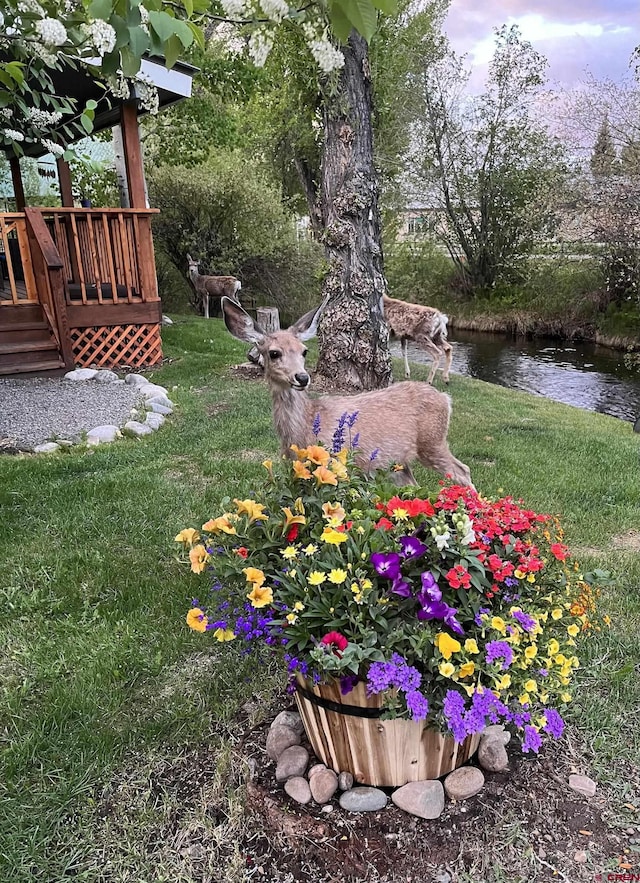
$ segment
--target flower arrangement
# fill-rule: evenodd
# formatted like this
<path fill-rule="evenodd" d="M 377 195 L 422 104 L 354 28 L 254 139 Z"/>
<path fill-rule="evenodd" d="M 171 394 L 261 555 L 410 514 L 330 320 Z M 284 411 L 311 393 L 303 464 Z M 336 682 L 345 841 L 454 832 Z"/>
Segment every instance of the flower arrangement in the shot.
<path fill-rule="evenodd" d="M 383 694 L 387 716 L 402 716 L 425 721 L 461 741 L 490 723 L 506 722 L 520 734 L 523 750 L 538 752 L 544 734 L 559 738 L 565 726 L 559 709 L 571 701 L 571 681 L 578 665 L 577 640 L 599 627 L 596 620 L 597 582 L 606 580 L 605 573 L 583 574 L 578 563 L 570 560 L 557 517 L 532 512 L 509 497 L 489 501 L 472 489 L 443 484 L 435 498 L 403 493 L 363 474 L 341 442 L 354 417 L 343 416 L 331 451 L 322 446 L 292 447 L 293 460 L 265 461 L 266 483 L 256 498 L 224 500 L 225 512 L 203 524 L 201 532 L 189 527 L 175 537 L 189 557 L 192 572 L 206 574 L 211 587 L 206 603 L 195 599 L 186 619 L 190 627 L 220 641 L 257 642 L 281 650 L 292 679 L 302 676 L 314 682 L 337 679 L 345 696 L 361 680 L 370 694 Z"/>

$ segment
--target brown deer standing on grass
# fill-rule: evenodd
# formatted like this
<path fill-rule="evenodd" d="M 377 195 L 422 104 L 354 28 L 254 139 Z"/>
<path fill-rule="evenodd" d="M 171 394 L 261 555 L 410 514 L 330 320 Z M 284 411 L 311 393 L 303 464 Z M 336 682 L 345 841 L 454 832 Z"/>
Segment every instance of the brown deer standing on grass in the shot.
<path fill-rule="evenodd" d="M 241 281 L 232 276 L 219 276 L 199 275 L 199 261 L 194 260 L 187 253 L 188 267 L 188 274 L 197 294 L 202 297 L 204 309 L 204 316 L 207 320 L 210 316 L 210 297 L 220 299 L 225 296 L 239 302 L 237 293 L 241 288 Z"/>
<path fill-rule="evenodd" d="M 324 305 L 304 315 L 289 329 L 266 333 L 239 304 L 223 296 L 221 303 L 224 321 L 229 332 L 238 339 L 255 345 L 264 364 L 264 375 L 272 395 L 274 424 L 284 455 L 291 456 L 291 445 L 306 446 L 319 440 L 331 447 L 333 435 L 340 421 L 350 414 L 349 424 L 357 438 L 356 460 L 366 469 L 384 468 L 398 464 L 403 468 L 392 473 L 396 484 L 416 484 L 409 465 L 416 460 L 463 485 L 472 486 L 469 468 L 450 453 L 447 440 L 451 407 L 450 397 L 423 382 L 401 382 L 387 388 L 350 396 L 324 396 L 313 400 L 305 393 L 311 381 L 304 364 L 307 350 L 303 342 L 315 336 L 318 319 Z"/>
<path fill-rule="evenodd" d="M 383 305 L 384 313 L 391 335 L 400 339 L 405 363 L 405 377 L 410 378 L 410 370 L 407 351 L 408 341 L 413 341 L 432 356 L 433 362 L 427 383 L 432 383 L 442 357 L 444 356 L 443 380 L 448 384 L 450 367 L 452 359 L 452 348 L 447 339 L 447 316 L 435 308 L 406 302 L 383 295 Z"/>

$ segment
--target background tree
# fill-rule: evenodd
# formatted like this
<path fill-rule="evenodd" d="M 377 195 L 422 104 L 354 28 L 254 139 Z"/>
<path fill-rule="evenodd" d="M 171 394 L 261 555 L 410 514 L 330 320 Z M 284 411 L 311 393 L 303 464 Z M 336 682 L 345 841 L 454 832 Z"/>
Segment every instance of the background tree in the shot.
<path fill-rule="evenodd" d="M 602 178 L 620 174 L 620 165 L 610 129 L 608 117 L 606 115 L 601 123 L 590 160 L 590 168 L 592 173 L 595 178 Z"/>
<path fill-rule="evenodd" d="M 545 59 L 520 37 L 517 27 L 501 28 L 496 33 L 496 45 L 484 93 L 475 99 L 465 93 L 468 76 L 444 37 L 438 37 L 425 56 L 427 63 L 411 81 L 421 103 L 422 116 L 415 125 L 416 177 L 442 220 L 435 232 L 445 244 L 466 286 L 473 290 L 490 288 L 499 280 L 509 280 L 518 276 L 522 259 L 530 253 L 540 236 L 550 234 L 555 223 L 551 200 L 559 177 L 564 171 L 562 149 L 535 114 L 535 99 L 544 81 Z"/>

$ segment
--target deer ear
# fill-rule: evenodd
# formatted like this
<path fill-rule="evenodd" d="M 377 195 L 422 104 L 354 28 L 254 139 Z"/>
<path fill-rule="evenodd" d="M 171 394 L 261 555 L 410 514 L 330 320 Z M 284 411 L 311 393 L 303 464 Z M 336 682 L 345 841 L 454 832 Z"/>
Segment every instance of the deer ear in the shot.
<path fill-rule="evenodd" d="M 188 262 L 193 262 L 190 254 L 187 253 L 186 257 L 187 257 Z"/>
<path fill-rule="evenodd" d="M 311 339 L 316 336 L 318 323 L 320 317 L 327 302 L 327 297 L 319 307 L 312 310 L 300 317 L 295 324 L 286 329 L 297 336 L 301 341 L 305 341 Z"/>
<path fill-rule="evenodd" d="M 225 296 L 221 300 L 221 304 L 224 321 L 227 329 L 231 335 L 240 340 L 255 344 L 259 344 L 264 340 L 265 334 L 263 330 L 241 306 L 235 301 Z"/>

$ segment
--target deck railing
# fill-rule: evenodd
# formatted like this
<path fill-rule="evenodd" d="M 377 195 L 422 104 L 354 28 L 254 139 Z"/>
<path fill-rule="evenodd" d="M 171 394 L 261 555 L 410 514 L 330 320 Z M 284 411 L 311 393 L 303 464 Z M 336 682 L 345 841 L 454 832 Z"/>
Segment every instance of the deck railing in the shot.
<path fill-rule="evenodd" d="M 0 213 L 0 306 L 38 302 L 38 297 L 27 236 L 25 214 L 17 213 Z"/>

